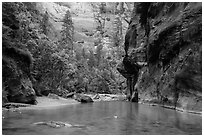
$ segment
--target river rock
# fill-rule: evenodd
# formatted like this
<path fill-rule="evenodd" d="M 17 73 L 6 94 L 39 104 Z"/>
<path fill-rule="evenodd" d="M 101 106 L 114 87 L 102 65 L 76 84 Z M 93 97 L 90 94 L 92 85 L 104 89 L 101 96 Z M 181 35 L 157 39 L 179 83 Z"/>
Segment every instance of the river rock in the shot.
<path fill-rule="evenodd" d="M 75 94 L 74 97 L 74 99 L 82 103 L 88 103 L 93 102 L 92 98 L 86 95 L 79 94 Z"/>
<path fill-rule="evenodd" d="M 26 107 L 32 106 L 30 104 L 16 103 L 6 103 L 2 105 L 4 107 L 8 109 L 13 108 Z"/>
<path fill-rule="evenodd" d="M 93 102 L 92 98 L 88 96 L 82 96 L 81 99 L 81 103 L 88 103 Z"/>
<path fill-rule="evenodd" d="M 104 101 L 110 101 L 114 99 L 109 95 L 105 94 L 101 94 L 100 97 L 101 100 Z"/>
<path fill-rule="evenodd" d="M 73 125 L 65 122 L 57 121 L 49 121 L 47 122 L 37 122 L 33 124 L 36 125 L 44 125 L 54 128 L 58 128 L 65 127 L 69 128 L 73 127 L 74 128 L 86 128 L 86 126 L 84 125 Z"/>
<path fill-rule="evenodd" d="M 100 99 L 100 95 L 98 94 L 97 94 L 93 96 L 93 99 L 98 100 L 96 99 Z"/>
<path fill-rule="evenodd" d="M 57 121 L 49 121 L 47 122 L 37 122 L 33 124 L 38 125 L 46 125 L 53 128 L 67 127 L 72 127 L 72 125 L 68 123 Z"/>
<path fill-rule="evenodd" d="M 126 100 L 126 95 L 122 95 L 108 94 L 97 94 L 93 96 L 92 99 L 98 101 L 110 101 L 119 100 L 123 101 Z"/>
<path fill-rule="evenodd" d="M 66 98 L 72 98 L 74 96 L 75 92 L 70 92 L 72 93 L 68 93 L 66 96 Z"/>

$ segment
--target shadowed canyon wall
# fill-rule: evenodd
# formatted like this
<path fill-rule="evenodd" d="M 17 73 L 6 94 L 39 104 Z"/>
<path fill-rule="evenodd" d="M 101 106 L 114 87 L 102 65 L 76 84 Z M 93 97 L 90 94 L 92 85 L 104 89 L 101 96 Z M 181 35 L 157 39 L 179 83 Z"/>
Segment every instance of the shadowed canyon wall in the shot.
<path fill-rule="evenodd" d="M 125 48 L 132 62 L 147 62 L 147 67 L 143 67 L 140 71 L 138 81 L 134 88 L 139 91 L 139 97 L 141 102 L 161 103 L 161 104 L 179 108 L 191 111 L 202 111 L 202 3 L 135 3 L 132 18 L 130 22 L 129 29 L 126 34 L 129 38 L 128 45 L 126 39 Z M 136 34 L 128 32 L 136 28 Z"/>

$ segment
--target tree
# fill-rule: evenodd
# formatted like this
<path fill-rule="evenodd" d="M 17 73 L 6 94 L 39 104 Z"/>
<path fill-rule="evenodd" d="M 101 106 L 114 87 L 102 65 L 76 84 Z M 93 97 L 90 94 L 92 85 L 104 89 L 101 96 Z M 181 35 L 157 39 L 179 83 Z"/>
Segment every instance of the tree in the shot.
<path fill-rule="evenodd" d="M 48 31 L 48 26 L 49 16 L 47 10 L 43 16 L 42 22 L 41 23 L 41 27 L 42 31 L 46 36 Z"/>
<path fill-rule="evenodd" d="M 95 65 L 95 59 L 94 54 L 92 50 L 89 50 L 90 55 L 89 53 L 89 55 L 88 64 L 90 68 L 93 68 Z"/>
<path fill-rule="evenodd" d="M 113 31 L 114 29 L 113 36 L 113 41 L 115 46 L 118 47 L 119 45 L 120 42 L 121 44 L 122 36 L 122 23 L 120 15 L 116 15 L 113 23 Z"/>
<path fill-rule="evenodd" d="M 103 45 L 101 44 L 99 44 L 96 49 L 96 54 L 97 62 L 97 66 L 101 65 L 100 64 L 101 59 L 102 57 L 102 53 Z"/>
<path fill-rule="evenodd" d="M 73 43 L 74 39 L 73 41 L 74 32 L 74 28 L 72 20 L 70 11 L 68 9 L 63 20 L 62 29 L 61 33 L 62 35 L 62 44 L 67 47 L 64 47 L 69 50 L 71 49 L 73 52 Z"/>
<path fill-rule="evenodd" d="M 98 4 L 92 4 L 94 18 L 97 26 L 96 29 L 96 30 L 100 32 L 102 36 L 104 33 L 105 24 L 106 18 L 106 3 L 104 2 L 102 2 Z"/>
<path fill-rule="evenodd" d="M 114 29 L 113 30 L 113 41 L 115 46 L 118 47 L 120 42 L 121 44 L 123 40 L 123 25 L 122 21 L 125 20 L 128 24 L 130 23 L 129 18 L 130 18 L 131 8 L 130 10 L 132 3 L 124 2 L 126 3 L 122 2 L 116 2 L 114 7 L 114 11 L 115 17 L 113 24 Z M 126 4 L 126 8 L 125 6 Z"/>
<path fill-rule="evenodd" d="M 106 13 L 106 3 L 105 2 L 101 2 L 99 7 L 100 11 L 100 14 Z"/>

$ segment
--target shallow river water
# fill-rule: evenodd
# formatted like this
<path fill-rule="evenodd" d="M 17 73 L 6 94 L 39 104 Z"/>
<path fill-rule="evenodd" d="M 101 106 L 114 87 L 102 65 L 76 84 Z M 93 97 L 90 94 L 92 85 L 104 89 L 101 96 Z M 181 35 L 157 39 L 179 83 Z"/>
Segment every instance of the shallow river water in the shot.
<path fill-rule="evenodd" d="M 67 134 L 79 134 L 77 135 L 86 134 L 103 135 L 112 134 L 117 135 L 146 134 L 150 135 L 165 134 L 167 135 L 172 134 L 202 134 L 202 116 L 193 114 L 179 112 L 177 111 L 155 106 L 151 106 L 122 101 L 114 101 L 110 102 L 98 102 L 86 104 L 79 104 L 64 106 L 31 110 L 26 109 L 14 112 L 10 111 L 3 111 L 2 128 L 2 134 L 25 134 L 29 135 L 33 134 L 37 135 L 50 134 L 60 135 Z M 66 122 L 72 124 L 85 125 L 79 128 L 75 127 L 67 128 L 69 127 L 54 128 L 44 125 L 36 125 L 32 123 L 44 121 L 59 121 Z"/>

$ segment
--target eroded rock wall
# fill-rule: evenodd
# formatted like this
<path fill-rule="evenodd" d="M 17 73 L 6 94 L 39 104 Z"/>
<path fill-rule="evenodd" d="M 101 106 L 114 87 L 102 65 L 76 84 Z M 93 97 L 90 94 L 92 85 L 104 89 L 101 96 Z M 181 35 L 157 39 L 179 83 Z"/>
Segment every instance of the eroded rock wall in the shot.
<path fill-rule="evenodd" d="M 30 71 L 30 67 L 32 63 L 32 58 L 29 52 L 13 47 L 7 42 L 3 41 L 3 45 L 2 64 L 2 83 L 3 81 L 2 87 L 3 99 L 3 103 L 10 102 L 22 103 L 35 104 L 36 102 L 36 95 L 34 90 L 32 86 Z"/>
<path fill-rule="evenodd" d="M 140 101 L 146 101 L 154 103 L 161 103 L 191 111 L 202 111 L 202 40 L 202 3 L 147 3 L 150 5 L 146 5 L 143 3 L 136 3 L 133 13 L 132 23 L 137 24 L 137 31 L 138 35 L 136 39 L 136 48 L 129 48 L 128 52 L 134 62 L 141 60 L 147 60 L 148 66 L 141 69 L 139 79 L 136 86 L 139 91 L 139 95 Z M 145 49 L 146 56 L 139 54 L 134 50 L 139 47 Z M 139 10 L 142 6 L 146 6 L 148 12 Z"/>

